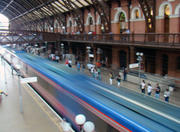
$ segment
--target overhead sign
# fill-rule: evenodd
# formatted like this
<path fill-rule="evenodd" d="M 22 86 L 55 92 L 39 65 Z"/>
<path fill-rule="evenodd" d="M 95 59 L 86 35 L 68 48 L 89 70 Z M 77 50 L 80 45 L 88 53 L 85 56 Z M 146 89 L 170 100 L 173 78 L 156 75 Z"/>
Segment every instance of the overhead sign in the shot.
<path fill-rule="evenodd" d="M 27 78 L 21 78 L 21 83 L 28 83 L 37 82 L 37 77 L 31 77 Z"/>
<path fill-rule="evenodd" d="M 132 63 L 134 64 L 129 64 L 129 68 L 134 68 L 139 67 L 139 63 Z"/>

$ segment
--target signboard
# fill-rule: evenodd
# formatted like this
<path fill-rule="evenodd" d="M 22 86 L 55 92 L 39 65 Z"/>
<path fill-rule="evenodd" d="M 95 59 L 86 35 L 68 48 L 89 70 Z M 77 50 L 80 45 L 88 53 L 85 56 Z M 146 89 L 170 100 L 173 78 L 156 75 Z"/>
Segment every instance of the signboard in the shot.
<path fill-rule="evenodd" d="M 37 77 L 31 77 L 27 78 L 21 78 L 21 83 L 28 83 L 37 82 Z"/>
<path fill-rule="evenodd" d="M 132 63 L 134 64 L 129 64 L 129 68 L 134 68 L 139 67 L 139 63 Z"/>
<path fill-rule="evenodd" d="M 88 54 L 90 55 L 88 56 L 93 58 L 94 56 L 94 54 Z"/>

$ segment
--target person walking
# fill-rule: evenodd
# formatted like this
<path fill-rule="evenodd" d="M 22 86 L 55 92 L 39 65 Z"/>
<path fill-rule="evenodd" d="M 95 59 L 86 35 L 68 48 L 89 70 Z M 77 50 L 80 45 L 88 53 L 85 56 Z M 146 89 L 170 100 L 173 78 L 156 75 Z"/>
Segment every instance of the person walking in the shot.
<path fill-rule="evenodd" d="M 155 90 L 155 98 L 159 99 L 160 97 L 160 92 L 161 90 L 159 84 L 157 83 Z"/>
<path fill-rule="evenodd" d="M 151 95 L 152 91 L 152 87 L 150 83 L 148 83 L 147 90 L 149 97 Z"/>
<path fill-rule="evenodd" d="M 145 90 L 146 86 L 144 79 L 141 83 L 141 92 L 145 94 Z"/>
<path fill-rule="evenodd" d="M 120 73 L 117 77 L 117 86 L 120 87 L 121 79 Z"/>
<path fill-rule="evenodd" d="M 164 93 L 164 98 L 166 102 L 169 102 L 170 92 L 168 88 L 167 88 L 165 92 Z"/>

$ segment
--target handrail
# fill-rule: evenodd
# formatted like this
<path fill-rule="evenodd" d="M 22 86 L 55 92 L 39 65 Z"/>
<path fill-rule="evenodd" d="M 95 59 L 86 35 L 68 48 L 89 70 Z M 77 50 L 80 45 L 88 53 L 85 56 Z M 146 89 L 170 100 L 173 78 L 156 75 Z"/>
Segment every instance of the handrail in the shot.
<path fill-rule="evenodd" d="M 180 46 L 180 33 L 147 33 L 143 34 L 95 34 L 97 35 L 91 34 L 78 34 L 72 35 L 68 34 L 66 35 L 61 34 L 60 36 L 60 40 L 73 40 L 90 41 L 96 41 L 115 43 L 121 42 L 126 43 L 140 43 L 153 45 L 154 44 L 170 44 L 172 46 Z"/>

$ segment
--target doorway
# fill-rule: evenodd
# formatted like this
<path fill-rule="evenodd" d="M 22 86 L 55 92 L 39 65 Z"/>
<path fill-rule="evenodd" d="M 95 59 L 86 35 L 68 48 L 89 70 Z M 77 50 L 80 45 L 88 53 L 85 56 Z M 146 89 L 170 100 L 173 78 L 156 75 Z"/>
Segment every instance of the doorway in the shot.
<path fill-rule="evenodd" d="M 162 75 L 164 76 L 168 74 L 168 56 L 164 54 L 163 56 L 162 54 Z"/>
<path fill-rule="evenodd" d="M 127 53 L 125 51 L 121 50 L 120 52 L 119 50 L 119 60 L 120 68 L 128 67 L 127 66 Z"/>

